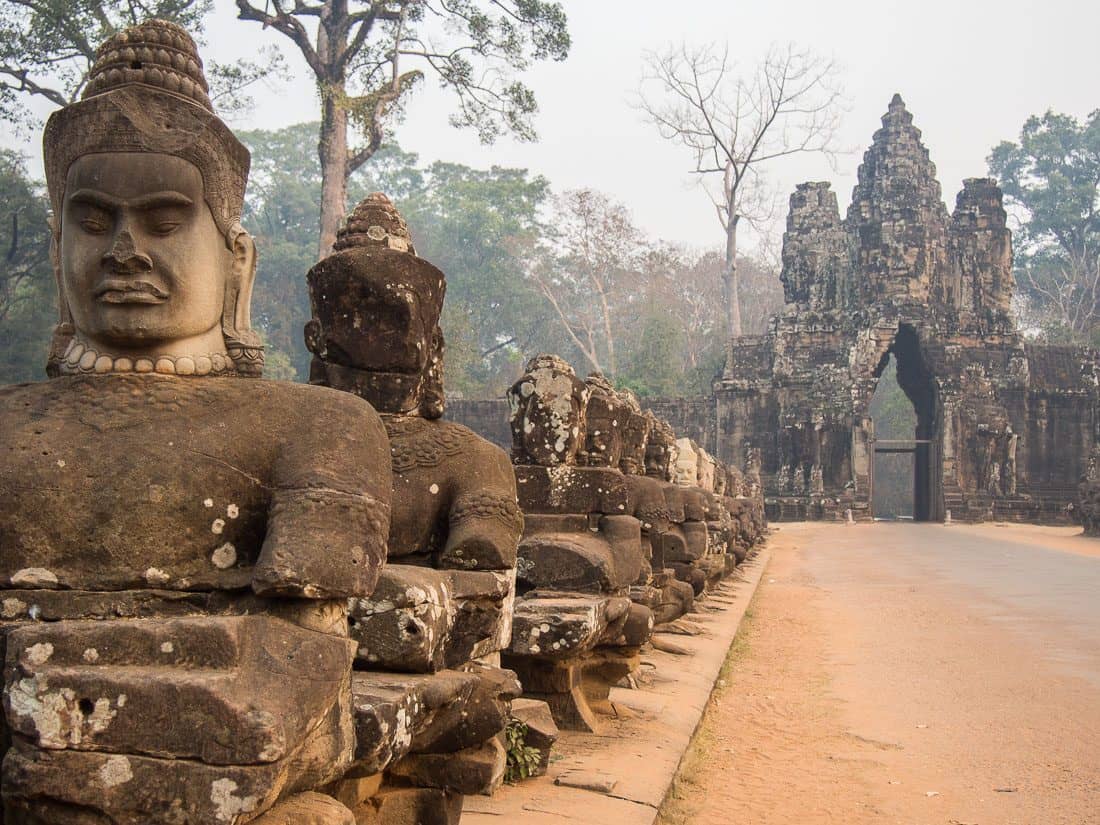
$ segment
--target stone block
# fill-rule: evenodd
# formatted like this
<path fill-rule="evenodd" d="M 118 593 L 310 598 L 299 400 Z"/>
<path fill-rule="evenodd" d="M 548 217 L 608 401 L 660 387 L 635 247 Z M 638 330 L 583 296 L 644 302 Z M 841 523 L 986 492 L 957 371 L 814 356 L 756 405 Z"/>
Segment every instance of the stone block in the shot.
<path fill-rule="evenodd" d="M 354 810 L 356 825 L 458 825 L 461 818 L 463 795 L 434 788 L 393 787 L 384 788 L 367 802 Z"/>
<path fill-rule="evenodd" d="M 451 629 L 453 607 L 445 573 L 428 568 L 392 564 L 385 567 L 371 596 L 349 600 L 349 634 L 357 644 L 357 660 L 372 669 L 391 670 L 421 673 L 438 671 L 444 667 L 446 648 Z"/>
<path fill-rule="evenodd" d="M 324 770 L 336 774 L 350 756 L 350 730 L 325 730 L 323 722 L 346 701 L 353 645 L 346 639 L 306 630 L 281 620 L 262 616 L 95 621 L 65 621 L 17 628 L 8 635 L 6 658 L 6 715 L 9 727 L 42 748 L 134 754 L 223 765 L 303 761 L 302 744 L 317 738 L 331 748 Z"/>
<path fill-rule="evenodd" d="M 349 633 L 358 645 L 357 660 L 363 668 L 421 673 L 433 672 L 493 653 L 505 647 L 510 636 L 515 581 L 513 572 L 441 570 L 409 565 L 389 564 L 383 571 L 370 598 L 349 599 Z"/>
<path fill-rule="evenodd" d="M 307 792 L 293 797 L 280 803 L 257 819 L 252 820 L 252 825 L 357 825 L 352 811 L 331 796 L 313 792 Z"/>
<path fill-rule="evenodd" d="M 491 738 L 477 746 L 452 753 L 432 753 L 410 754 L 390 767 L 388 776 L 419 787 L 430 787 L 470 795 L 476 794 L 491 795 L 503 782 L 507 759 L 504 747 L 497 738 Z"/>
<path fill-rule="evenodd" d="M 529 515 L 526 520 L 525 537 L 520 541 L 517 578 L 521 589 L 546 588 L 592 593 L 614 593 L 627 588 L 637 580 L 642 568 L 640 523 L 633 516 Z"/>
<path fill-rule="evenodd" d="M 559 736 L 559 729 L 555 722 L 549 706 L 545 701 L 522 697 L 512 701 L 511 715 L 526 725 L 527 729 L 524 745 L 537 749 L 540 754 L 540 765 L 535 775 L 545 774 L 553 746 Z"/>
<path fill-rule="evenodd" d="M 468 670 L 446 670 L 430 675 L 358 672 L 352 676 L 352 706 L 356 736 L 355 761 L 351 775 L 362 776 L 379 773 L 408 753 L 431 752 L 453 752 L 477 745 L 502 731 L 508 719 L 508 702 L 521 692 L 515 675 L 506 670 L 470 665 Z"/>
<path fill-rule="evenodd" d="M 554 597 L 517 599 L 512 640 L 507 652 L 512 656 L 563 659 L 590 649 L 610 638 L 617 638 L 628 618 L 631 605 L 628 599 L 620 597 L 589 597 L 574 595 L 561 595 Z"/>

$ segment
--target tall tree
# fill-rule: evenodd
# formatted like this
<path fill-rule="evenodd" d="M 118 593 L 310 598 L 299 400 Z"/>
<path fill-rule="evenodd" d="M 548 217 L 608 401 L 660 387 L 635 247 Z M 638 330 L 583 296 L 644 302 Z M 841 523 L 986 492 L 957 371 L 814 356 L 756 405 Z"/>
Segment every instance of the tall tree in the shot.
<path fill-rule="evenodd" d="M 212 7 L 212 0 L 0 0 L 0 119 L 18 127 L 25 127 L 34 122 L 30 102 L 36 98 L 58 108 L 79 99 L 99 44 L 122 28 L 155 17 L 176 22 L 201 38 L 204 18 Z M 252 102 L 246 90 L 260 80 L 282 72 L 282 60 L 275 52 L 262 52 L 258 59 L 226 64 L 209 61 L 206 68 L 213 102 L 224 115 L 246 107 Z"/>
<path fill-rule="evenodd" d="M 483 141 L 490 142 L 506 131 L 528 141 L 536 137 L 531 121 L 536 108 L 534 93 L 515 76 L 534 59 L 564 60 L 571 45 L 561 4 L 544 0 L 270 0 L 261 6 L 249 0 L 236 0 L 240 19 L 256 21 L 285 35 L 297 47 L 315 78 L 321 103 L 318 151 L 322 174 L 319 255 L 328 254 L 345 211 L 348 177 L 376 153 L 400 117 L 409 93 L 428 72 L 456 96 L 458 109 L 451 119 L 453 126 L 474 128 Z M 353 146 L 354 130 L 361 142 Z"/>
<path fill-rule="evenodd" d="M 746 75 L 736 75 L 726 47 L 708 46 L 692 48 L 685 45 L 647 54 L 639 105 L 664 138 L 687 147 L 695 158 L 693 171 L 705 183 L 712 178 L 720 182 L 715 189 L 708 189 L 725 236 L 725 265 L 722 277 L 729 334 L 739 336 L 743 332 L 738 265 L 738 232 L 741 221 L 755 225 L 769 218 L 775 202 L 763 183 L 762 166 L 785 156 L 814 152 L 832 156 L 843 101 L 834 61 L 793 46 L 771 48 L 761 63 Z"/>
<path fill-rule="evenodd" d="M 1032 116 L 1024 123 L 1018 143 L 1006 141 L 995 147 L 988 159 L 990 173 L 997 177 L 1017 218 L 1015 267 L 1018 286 L 1038 311 L 1040 325 L 1053 337 L 1096 342 L 1100 318 L 1100 109 L 1091 113 L 1083 124 L 1072 116 L 1048 111 L 1042 116 Z"/>

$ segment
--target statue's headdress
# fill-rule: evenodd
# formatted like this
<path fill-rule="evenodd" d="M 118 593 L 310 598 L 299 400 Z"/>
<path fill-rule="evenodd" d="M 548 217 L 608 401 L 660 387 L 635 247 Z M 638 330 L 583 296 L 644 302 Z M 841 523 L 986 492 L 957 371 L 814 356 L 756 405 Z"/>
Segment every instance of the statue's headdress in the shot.
<path fill-rule="evenodd" d="M 196 44 L 181 26 L 154 18 L 117 33 L 101 44 L 80 101 L 53 112 L 46 125 L 43 141 L 47 186 L 55 221 L 55 232 L 59 232 L 68 170 L 77 159 L 90 154 L 114 152 L 162 153 L 180 157 L 197 167 L 202 175 L 205 201 L 231 249 L 242 229 L 240 222 L 250 162 L 249 151 L 214 113 Z M 245 282 L 226 295 L 227 317 L 223 326 L 229 351 L 241 372 L 257 375 L 262 364 L 262 347 L 247 321 L 247 306 L 233 318 L 233 305 L 250 301 L 251 273 L 246 273 Z M 58 335 L 65 336 L 68 322 L 65 307 L 52 350 L 58 350 Z"/>
<path fill-rule="evenodd" d="M 81 100 L 53 113 L 46 126 L 43 143 L 48 188 L 54 216 L 60 216 L 68 168 L 77 159 L 88 154 L 108 152 L 155 152 L 178 156 L 194 164 L 202 173 L 205 198 L 221 231 L 226 232 L 239 223 L 250 162 L 249 152 L 214 113 L 195 41 L 184 29 L 168 21 L 150 20 L 113 35 L 100 46 Z"/>

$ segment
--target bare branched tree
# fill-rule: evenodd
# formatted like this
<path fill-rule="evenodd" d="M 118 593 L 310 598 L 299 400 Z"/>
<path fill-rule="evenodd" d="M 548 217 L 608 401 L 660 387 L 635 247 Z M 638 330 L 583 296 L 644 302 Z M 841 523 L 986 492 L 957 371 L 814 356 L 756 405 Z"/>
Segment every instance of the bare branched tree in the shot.
<path fill-rule="evenodd" d="M 453 125 L 473 128 L 485 143 L 506 132 L 528 141 L 536 137 L 530 120 L 537 108 L 533 92 L 515 77 L 534 59 L 564 60 L 570 46 L 564 11 L 554 0 L 262 0 L 235 0 L 239 19 L 258 22 L 286 36 L 300 53 L 314 76 L 321 98 L 321 118 L 318 148 L 322 172 L 319 254 L 328 255 L 345 212 L 348 177 L 376 153 L 401 114 L 408 95 L 428 73 L 457 99 L 457 112 L 450 118 Z"/>
<path fill-rule="evenodd" d="M 1061 254 L 1056 256 L 1039 254 L 1033 257 L 1022 254 L 1016 268 L 1016 275 L 1022 288 L 1022 302 L 1018 302 L 1021 325 L 1055 339 L 1064 338 L 1075 341 L 1089 341 L 1093 332 L 1100 324 L 1100 252 L 1086 248 L 1080 256 Z"/>
<path fill-rule="evenodd" d="M 639 264 L 645 251 L 644 240 L 625 207 L 612 201 L 605 195 L 589 189 L 568 191 L 555 199 L 555 214 L 560 217 L 553 249 L 531 268 L 531 277 L 549 304 L 568 339 L 589 363 L 592 369 L 613 377 L 617 372 L 616 331 L 632 300 L 631 284 L 637 285 Z"/>
<path fill-rule="evenodd" d="M 722 277 L 729 332 L 736 337 L 743 333 L 737 260 L 739 223 L 757 226 L 770 220 L 776 200 L 763 178 L 761 166 L 776 159 L 802 153 L 822 153 L 832 161 L 836 153 L 835 139 L 844 104 L 834 61 L 793 46 L 773 47 L 749 75 L 736 75 L 726 47 L 709 46 L 698 48 L 682 46 L 647 54 L 639 105 L 664 138 L 686 146 L 694 156 L 693 173 L 699 175 L 713 202 L 725 236 L 725 266 Z M 713 179 L 721 182 L 717 187 L 706 185 Z"/>

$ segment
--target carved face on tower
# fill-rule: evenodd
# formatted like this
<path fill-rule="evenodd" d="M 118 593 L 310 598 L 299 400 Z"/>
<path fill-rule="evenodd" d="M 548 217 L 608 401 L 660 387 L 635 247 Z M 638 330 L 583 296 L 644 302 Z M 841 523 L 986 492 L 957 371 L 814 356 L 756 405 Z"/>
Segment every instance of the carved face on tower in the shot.
<path fill-rule="evenodd" d="M 575 464 L 579 447 L 585 443 L 585 416 L 591 390 L 577 378 L 571 366 L 556 355 L 540 354 L 527 363 L 525 373 L 508 391 L 513 441 L 512 457 L 515 463 L 548 466 Z"/>
<path fill-rule="evenodd" d="M 621 390 L 619 395 L 624 407 L 623 433 L 622 438 L 623 447 L 619 467 L 626 474 L 645 474 L 646 441 L 651 427 L 651 421 L 642 410 L 636 396 L 629 390 Z"/>
<path fill-rule="evenodd" d="M 308 278 L 313 316 L 306 326 L 306 344 L 314 356 L 310 381 L 351 392 L 368 400 L 381 412 L 439 418 L 443 412 L 443 337 L 438 323 L 446 287 L 443 272 L 416 255 L 405 222 L 385 194 L 374 193 L 359 204 L 338 234 L 333 253 L 309 270 Z"/>
<path fill-rule="evenodd" d="M 194 43 L 182 29 L 162 21 L 150 21 L 114 36 L 100 48 L 83 100 L 52 115 L 44 139 L 48 186 L 54 210 L 61 317 L 51 355 L 50 373 L 155 371 L 185 374 L 206 374 L 234 370 L 259 375 L 263 351 L 250 327 L 248 309 L 255 264 L 254 245 L 239 224 L 249 154 L 212 112 Z"/>
<path fill-rule="evenodd" d="M 623 446 L 622 429 L 627 412 L 614 388 L 601 373 L 591 373 L 585 382 L 590 393 L 585 416 L 585 444 L 578 457 L 578 463 L 589 466 L 618 467 Z"/>

